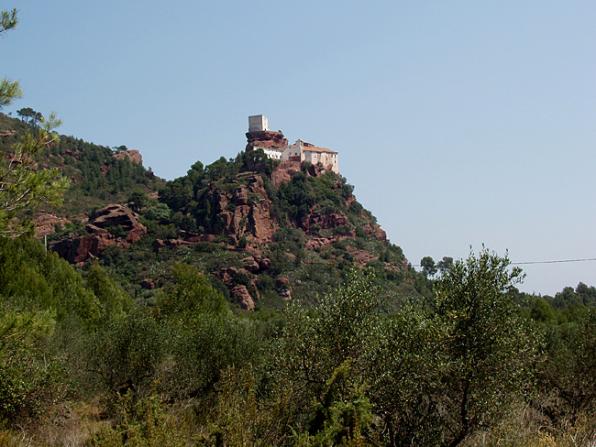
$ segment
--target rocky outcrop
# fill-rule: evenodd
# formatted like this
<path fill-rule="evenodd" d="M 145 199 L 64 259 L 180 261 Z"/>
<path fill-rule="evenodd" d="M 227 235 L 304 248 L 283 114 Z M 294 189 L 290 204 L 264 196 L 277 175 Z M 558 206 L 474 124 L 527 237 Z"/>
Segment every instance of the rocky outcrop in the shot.
<path fill-rule="evenodd" d="M 255 302 L 259 297 L 258 289 L 257 289 L 255 277 L 245 268 L 227 267 L 219 270 L 215 275 L 220 279 L 230 292 L 230 295 L 236 303 L 240 305 L 240 307 L 246 310 L 254 310 Z"/>
<path fill-rule="evenodd" d="M 348 247 L 348 252 L 352 257 L 355 263 L 360 267 L 366 266 L 369 262 L 377 260 L 378 256 L 368 251 L 352 247 Z"/>
<path fill-rule="evenodd" d="M 362 228 L 364 232 L 367 236 L 372 237 L 380 241 L 386 241 L 387 239 L 386 233 L 378 224 L 374 224 L 366 223 Z"/>
<path fill-rule="evenodd" d="M 285 137 L 281 131 L 254 131 L 246 133 L 247 141 L 248 143 L 246 149 L 249 150 L 253 149 L 255 147 L 285 149 L 288 145 L 288 141 Z"/>
<path fill-rule="evenodd" d="M 350 225 L 347 217 L 341 213 L 328 213 L 324 214 L 317 212 L 311 212 L 302 220 L 301 226 L 306 233 L 316 233 L 320 230 L 333 229 L 340 227 L 347 227 Z"/>
<path fill-rule="evenodd" d="M 277 188 L 283 184 L 290 182 L 294 174 L 300 172 L 301 168 L 301 163 L 298 161 L 281 161 L 272 172 L 271 178 L 273 185 Z"/>
<path fill-rule="evenodd" d="M 311 250 L 320 250 L 320 249 L 330 245 L 334 242 L 334 239 L 330 238 L 320 237 L 315 237 L 306 241 L 305 246 L 306 249 Z"/>
<path fill-rule="evenodd" d="M 123 229 L 126 233 L 125 241 L 133 243 L 141 239 L 147 232 L 146 227 L 140 223 L 139 216 L 129 208 L 120 204 L 111 204 L 99 210 L 98 210 L 90 216 L 89 223 L 97 227 L 104 229 L 108 229 L 116 227 Z"/>
<path fill-rule="evenodd" d="M 288 301 L 292 299 L 290 287 L 290 282 L 288 276 L 280 276 L 276 279 L 275 286 L 277 291 L 284 301 Z"/>
<path fill-rule="evenodd" d="M 242 259 L 243 268 L 252 273 L 255 274 L 261 273 L 268 270 L 271 266 L 271 261 L 268 257 L 251 256 Z"/>
<path fill-rule="evenodd" d="M 52 244 L 51 248 L 71 263 L 81 263 L 91 258 L 96 257 L 107 248 L 112 246 L 125 247 L 139 240 L 146 234 L 147 230 L 140 222 L 137 214 L 125 206 L 117 204 L 111 204 L 97 211 L 90 216 L 89 221 L 85 227 L 86 234 L 77 237 L 64 239 Z"/>
<path fill-rule="evenodd" d="M 95 258 L 108 247 L 115 246 L 128 247 L 128 243 L 119 239 L 104 229 L 95 226 L 91 224 L 87 224 L 85 228 L 88 234 L 77 237 L 64 239 L 52 244 L 51 249 L 70 262 L 77 264 L 83 263 L 89 259 Z"/>
<path fill-rule="evenodd" d="M 243 309 L 246 310 L 251 311 L 255 309 L 255 303 L 246 286 L 244 285 L 235 285 L 230 291 L 231 296 L 236 303 Z"/>
<path fill-rule="evenodd" d="M 59 217 L 53 214 L 46 213 L 42 213 L 35 217 L 33 222 L 35 237 L 40 238 L 47 236 L 55 232 L 57 226 L 63 226 L 71 222 L 69 220 L 63 217 Z"/>
<path fill-rule="evenodd" d="M 241 185 L 231 193 L 218 190 L 213 190 L 210 194 L 219 211 L 219 216 L 223 223 L 225 233 L 236 243 L 245 238 L 252 243 L 269 243 L 279 227 L 271 215 L 271 202 L 265 190 L 262 177 L 258 175 L 251 175 L 245 179 L 247 183 Z"/>
<path fill-rule="evenodd" d="M 142 156 L 139 150 L 133 149 L 127 149 L 129 150 L 124 150 L 113 153 L 113 158 L 119 160 L 129 160 L 133 164 L 138 165 L 142 165 L 143 161 Z"/>

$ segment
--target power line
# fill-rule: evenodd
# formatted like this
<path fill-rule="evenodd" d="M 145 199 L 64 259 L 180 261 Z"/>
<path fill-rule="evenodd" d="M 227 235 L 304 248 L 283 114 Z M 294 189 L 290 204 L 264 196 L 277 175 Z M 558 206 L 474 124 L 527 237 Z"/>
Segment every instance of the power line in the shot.
<path fill-rule="evenodd" d="M 596 261 L 596 257 L 594 258 L 583 258 L 571 259 L 551 260 L 533 261 L 529 261 L 511 262 L 510 265 L 525 265 L 548 264 L 566 263 L 587 262 L 592 262 Z M 419 264 L 412 264 L 413 267 L 423 267 Z"/>
<path fill-rule="evenodd" d="M 555 260 L 535 261 L 515 262 L 511 262 L 511 265 L 521 265 L 544 264 L 566 263 L 579 262 L 585 262 L 596 261 L 596 258 L 580 258 L 576 259 L 571 259 Z"/>

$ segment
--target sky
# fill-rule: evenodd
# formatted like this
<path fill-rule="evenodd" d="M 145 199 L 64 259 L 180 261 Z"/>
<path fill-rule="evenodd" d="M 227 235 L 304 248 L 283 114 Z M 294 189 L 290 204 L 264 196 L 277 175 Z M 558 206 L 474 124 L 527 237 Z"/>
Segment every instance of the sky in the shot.
<path fill-rule="evenodd" d="M 208 164 L 221 156 L 232 157 L 244 148 L 248 114 L 263 114 L 292 141 L 298 138 L 340 151 L 340 167 L 361 203 L 373 212 L 393 243 L 399 245 L 414 265 L 424 256 L 461 258 L 484 245 L 516 262 L 596 257 L 596 6 L 594 0 L 310 1 L 142 1 L 104 0 L 100 2 L 15 0 L 0 2 L 0 9 L 17 7 L 21 21 L 16 30 L 0 35 L 0 75 L 20 82 L 25 95 L 8 110 L 29 106 L 43 113 L 55 111 L 64 122 L 60 132 L 100 144 L 141 149 L 145 164 L 167 180 L 180 176 L 197 160 Z M 527 266 L 523 291 L 551 294 L 581 281 L 596 286 L 596 262 Z"/>

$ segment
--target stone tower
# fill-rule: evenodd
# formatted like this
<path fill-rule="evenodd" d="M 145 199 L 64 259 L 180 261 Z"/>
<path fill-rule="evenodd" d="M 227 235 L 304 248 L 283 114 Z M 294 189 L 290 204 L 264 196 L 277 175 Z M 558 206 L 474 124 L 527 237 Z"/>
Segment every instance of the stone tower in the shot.
<path fill-rule="evenodd" d="M 249 127 L 248 132 L 266 131 L 270 130 L 269 129 L 269 125 L 267 116 L 262 115 L 256 115 L 250 116 L 248 118 L 249 123 Z"/>

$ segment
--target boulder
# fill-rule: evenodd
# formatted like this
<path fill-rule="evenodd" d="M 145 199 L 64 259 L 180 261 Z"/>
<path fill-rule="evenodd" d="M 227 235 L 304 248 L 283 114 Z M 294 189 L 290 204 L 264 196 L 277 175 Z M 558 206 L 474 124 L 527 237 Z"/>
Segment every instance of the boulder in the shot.
<path fill-rule="evenodd" d="M 139 216 L 126 206 L 119 204 L 111 204 L 99 210 L 98 210 L 90 216 L 90 223 L 95 226 L 103 229 L 107 229 L 118 226 L 127 232 L 126 241 L 131 242 L 135 242 L 141 239 L 147 232 L 146 227 L 140 223 Z"/>
<path fill-rule="evenodd" d="M 244 285 L 235 285 L 230 291 L 231 295 L 235 302 L 239 304 L 241 308 L 245 310 L 252 311 L 255 309 L 255 303 L 246 286 Z"/>
<path fill-rule="evenodd" d="M 138 215 L 125 206 L 118 204 L 111 204 L 93 213 L 85 227 L 86 234 L 72 238 L 66 238 L 52 244 L 51 248 L 64 258 L 73 263 L 81 263 L 98 256 L 107 248 L 111 246 L 126 247 L 142 238 L 147 232 L 146 227 L 140 223 Z M 117 226 L 120 231 L 125 233 L 121 236 L 109 231 Z"/>
<path fill-rule="evenodd" d="M 247 270 L 252 273 L 258 273 L 260 270 L 260 266 L 258 262 L 256 261 L 254 257 L 250 256 L 249 257 L 243 258 L 242 261 L 243 267 Z"/>
<path fill-rule="evenodd" d="M 105 230 L 102 230 L 95 233 L 74 238 L 67 238 L 56 242 L 49 247 L 56 252 L 62 257 L 72 263 L 77 264 L 83 263 L 89 259 L 95 258 L 108 247 L 120 245 L 117 239 Z"/>
<path fill-rule="evenodd" d="M 276 289 L 279 295 L 286 301 L 291 300 L 292 297 L 289 285 L 290 284 L 288 276 L 280 276 L 276 278 L 275 285 Z"/>

